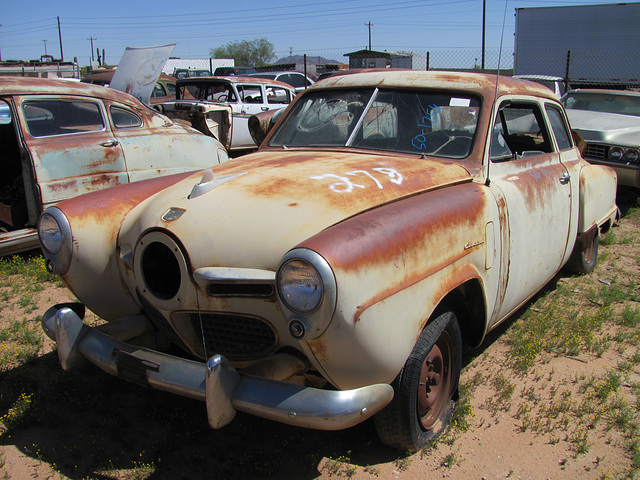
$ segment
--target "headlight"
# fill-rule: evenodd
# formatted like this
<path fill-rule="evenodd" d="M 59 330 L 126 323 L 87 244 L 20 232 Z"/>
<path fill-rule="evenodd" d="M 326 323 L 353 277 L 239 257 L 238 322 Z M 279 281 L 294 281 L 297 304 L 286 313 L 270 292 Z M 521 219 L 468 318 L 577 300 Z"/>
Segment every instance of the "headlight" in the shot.
<path fill-rule="evenodd" d="M 637 149 L 628 149 L 625 153 L 623 159 L 625 161 L 628 163 L 637 163 L 639 158 L 639 153 Z"/>
<path fill-rule="evenodd" d="M 297 259 L 293 259 L 284 263 L 279 272 L 278 277 L 278 289 L 280 297 L 287 307 L 296 313 L 305 314 L 312 312 L 318 307 L 322 300 L 323 296 L 323 284 L 322 279 L 318 271 L 310 264 L 305 261 Z"/>
<path fill-rule="evenodd" d="M 608 156 L 609 160 L 616 161 L 621 161 L 623 157 L 624 153 L 623 149 L 619 147 L 611 147 L 609 150 Z"/>
<path fill-rule="evenodd" d="M 55 255 L 59 252 L 62 246 L 62 235 L 60 227 L 58 223 L 52 215 L 48 213 L 44 213 L 40 218 L 38 228 L 38 233 L 42 246 L 47 252 Z"/>
<path fill-rule="evenodd" d="M 71 262 L 72 248 L 72 237 L 70 225 L 66 217 L 58 207 L 48 207 L 41 216 L 38 223 L 38 233 L 40 241 L 46 261 L 46 267 L 49 272 L 62 275 L 68 271 Z"/>
<path fill-rule="evenodd" d="M 295 248 L 287 253 L 282 260 L 276 276 L 278 299 L 283 315 L 288 323 L 290 335 L 297 340 L 307 340 L 319 337 L 326 330 L 334 316 L 337 302 L 337 284 L 333 270 L 325 258 L 316 252 L 305 248 Z"/>

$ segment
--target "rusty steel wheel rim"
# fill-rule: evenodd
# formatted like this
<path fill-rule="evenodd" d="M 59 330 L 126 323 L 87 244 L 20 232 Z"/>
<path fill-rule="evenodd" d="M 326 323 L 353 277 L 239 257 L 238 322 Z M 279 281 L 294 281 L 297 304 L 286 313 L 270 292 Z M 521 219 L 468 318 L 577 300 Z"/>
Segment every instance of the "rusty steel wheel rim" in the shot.
<path fill-rule="evenodd" d="M 584 258 L 586 263 L 590 264 L 592 263 L 594 259 L 595 251 L 594 244 L 595 246 L 595 241 L 592 241 L 587 249 L 584 250 L 583 255 L 584 253 Z"/>
<path fill-rule="evenodd" d="M 438 422 L 448 403 L 451 383 L 452 342 L 448 333 L 443 331 L 435 344 L 426 357 L 421 368 L 418 390 L 418 414 L 421 425 L 426 430 L 431 430 Z"/>

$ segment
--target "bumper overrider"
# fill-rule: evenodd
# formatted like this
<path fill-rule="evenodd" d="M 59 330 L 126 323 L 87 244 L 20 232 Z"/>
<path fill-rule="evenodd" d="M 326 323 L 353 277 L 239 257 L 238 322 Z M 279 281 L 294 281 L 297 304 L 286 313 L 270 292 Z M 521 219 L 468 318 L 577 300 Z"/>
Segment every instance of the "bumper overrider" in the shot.
<path fill-rule="evenodd" d="M 161 390 L 205 401 L 210 427 L 220 428 L 232 422 L 237 410 L 290 425 L 325 430 L 339 430 L 358 424 L 384 408 L 393 399 L 393 388 L 387 384 L 376 384 L 350 390 L 328 390 L 302 386 L 271 377 L 288 378 L 304 371 L 306 365 L 295 357 L 282 354 L 278 368 L 265 368 L 273 374 L 268 378 L 238 372 L 223 355 L 213 355 L 206 363 L 180 358 L 125 342 L 142 335 L 153 328 L 144 316 L 129 317 L 97 327 L 92 327 L 84 323 L 84 305 L 73 303 L 53 306 L 45 314 L 42 321 L 44 332 L 57 343 L 58 356 L 63 370 L 70 370 L 79 366 L 86 359 L 107 373 Z"/>

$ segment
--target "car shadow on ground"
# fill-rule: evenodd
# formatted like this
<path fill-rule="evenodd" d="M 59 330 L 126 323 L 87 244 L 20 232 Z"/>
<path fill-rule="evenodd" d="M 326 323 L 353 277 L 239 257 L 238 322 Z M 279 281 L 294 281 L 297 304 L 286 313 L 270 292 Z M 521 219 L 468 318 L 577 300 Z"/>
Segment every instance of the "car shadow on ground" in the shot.
<path fill-rule="evenodd" d="M 21 452 L 39 462 L 44 462 L 71 479 L 112 479 L 114 470 L 151 468 L 155 472 L 140 478 L 152 479 L 249 478 L 317 478 L 323 458 L 346 461 L 352 464 L 366 466 L 389 462 L 402 457 L 402 453 L 384 446 L 377 438 L 372 420 L 343 431 L 319 431 L 289 426 L 245 414 L 239 412 L 233 422 L 220 430 L 214 430 L 209 427 L 204 403 L 136 385 L 108 375 L 89 364 L 74 372 L 62 372 L 54 352 L 0 375 L 0 407 L 7 411 L 23 391 L 30 395 L 29 406 L 7 432 L 0 436 L 0 444 L 16 446 Z"/>

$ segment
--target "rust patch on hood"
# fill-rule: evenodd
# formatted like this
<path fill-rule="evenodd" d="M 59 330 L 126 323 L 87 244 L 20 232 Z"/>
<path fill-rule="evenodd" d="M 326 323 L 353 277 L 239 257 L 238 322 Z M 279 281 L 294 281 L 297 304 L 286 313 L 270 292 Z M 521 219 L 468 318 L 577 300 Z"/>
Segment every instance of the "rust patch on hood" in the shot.
<path fill-rule="evenodd" d="M 188 172 L 179 174 L 155 178 L 93 192 L 57 203 L 57 207 L 63 211 L 67 216 L 79 220 L 95 217 L 108 217 L 117 214 L 121 216 L 145 199 L 171 185 L 193 174 L 195 180 L 200 177 L 201 173 Z"/>

